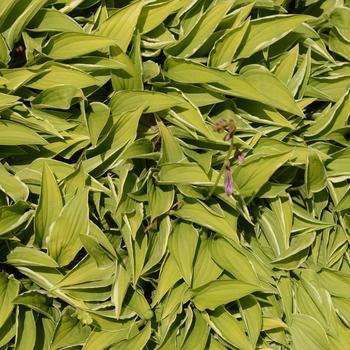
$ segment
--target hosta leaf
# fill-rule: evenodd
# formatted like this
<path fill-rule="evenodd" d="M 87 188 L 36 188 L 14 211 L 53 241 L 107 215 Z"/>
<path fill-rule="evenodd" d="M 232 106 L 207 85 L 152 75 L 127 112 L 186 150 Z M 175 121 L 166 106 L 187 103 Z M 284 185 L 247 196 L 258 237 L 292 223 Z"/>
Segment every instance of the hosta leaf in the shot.
<path fill-rule="evenodd" d="M 261 331 L 263 326 L 263 322 L 262 313 L 260 305 L 255 298 L 251 296 L 247 296 L 239 300 L 240 311 L 243 317 L 244 323 L 246 327 L 251 345 L 252 348 L 255 348 Z"/>
<path fill-rule="evenodd" d="M 150 3 L 144 6 L 139 17 L 138 26 L 141 33 L 146 33 L 157 27 L 174 11 L 182 5 L 181 1 L 175 0 L 171 0 L 166 2 L 156 3 Z"/>
<path fill-rule="evenodd" d="M 221 217 L 208 210 L 209 209 L 197 201 L 187 199 L 178 210 L 174 211 L 174 215 L 184 220 L 189 221 L 208 228 L 213 231 L 219 233 L 224 236 L 234 241 L 238 242 L 238 238 L 236 229 L 237 213 L 225 213 L 224 217 Z"/>
<path fill-rule="evenodd" d="M 41 291 L 30 291 L 19 294 L 14 300 L 14 304 L 21 305 L 25 306 L 32 309 L 37 312 L 55 321 L 57 318 L 58 310 L 51 307 L 52 305 L 53 298 L 48 297 L 46 293 Z"/>
<path fill-rule="evenodd" d="M 234 172 L 234 183 L 238 188 L 239 193 L 246 198 L 253 198 L 263 185 L 267 182 L 274 172 L 286 162 L 291 157 L 290 153 L 284 153 L 275 155 L 255 157 L 248 160 L 238 167 Z"/>
<path fill-rule="evenodd" d="M 123 327 L 117 328 L 116 324 L 116 330 L 112 332 L 105 331 L 96 329 L 91 332 L 86 342 L 83 347 L 84 350 L 94 350 L 99 347 L 106 348 L 127 338 L 130 332 L 130 329 L 134 322 L 128 323 Z"/>
<path fill-rule="evenodd" d="M 10 107 L 11 107 L 16 104 L 16 103 L 20 98 L 17 96 L 10 95 L 2 93 L 0 93 L 0 110 L 4 110 Z"/>
<path fill-rule="evenodd" d="M 338 54 L 348 60 L 350 59 L 350 54 L 349 43 L 348 38 L 344 39 L 336 30 L 332 30 L 329 39 L 329 46 L 330 50 Z"/>
<path fill-rule="evenodd" d="M 295 348 L 301 348 L 305 347 L 309 349 L 313 349 L 317 350 L 322 349 L 330 349 L 329 341 L 325 331 L 321 326 L 319 322 L 312 317 L 307 315 L 293 315 L 292 322 L 290 329 L 293 341 Z"/>
<path fill-rule="evenodd" d="M 163 309 L 162 307 L 161 319 L 165 319 L 174 312 L 177 313 L 181 312 L 182 309 L 182 305 L 188 301 L 189 300 L 188 291 L 188 287 L 186 283 L 182 282 L 178 283 L 170 290 L 162 301 Z"/>
<path fill-rule="evenodd" d="M 176 261 L 172 255 L 168 255 L 167 259 L 163 263 L 160 272 L 157 288 L 153 300 L 152 305 L 154 305 L 163 298 L 164 295 L 173 287 L 175 283 L 179 281 L 182 277 L 177 265 Z"/>
<path fill-rule="evenodd" d="M 194 54 L 204 43 L 208 38 L 209 35 L 213 32 L 224 16 L 229 10 L 233 4 L 233 0 L 226 0 L 217 4 L 211 8 L 205 13 L 201 16 L 199 20 L 190 32 L 183 38 L 173 46 L 172 46 L 167 49 L 167 53 L 173 56 L 184 57 L 188 57 Z"/>
<path fill-rule="evenodd" d="M 193 295 L 192 300 L 198 309 L 202 311 L 206 309 L 213 310 L 220 306 L 239 299 L 252 293 L 260 290 L 260 288 L 251 284 L 235 280 L 218 280 L 209 283 L 192 291 Z"/>
<path fill-rule="evenodd" d="M 21 0 L 16 2 L 16 3 L 8 14 L 4 24 L 3 25 L 6 29 L 3 34 L 7 42 L 8 46 L 12 49 L 15 43 L 20 39 L 22 31 L 28 23 L 40 9 L 48 1 L 44 0 L 34 0 L 29 3 L 25 1 Z"/>
<path fill-rule="evenodd" d="M 122 114 L 124 112 L 133 110 L 138 107 L 144 106 L 145 112 L 149 113 L 156 112 L 173 107 L 180 103 L 181 103 L 181 99 L 174 96 L 172 96 L 158 92 L 148 91 L 119 91 L 111 98 L 109 106 L 111 109 L 112 115 L 115 116 Z"/>
<path fill-rule="evenodd" d="M 245 67 L 241 71 L 242 76 L 253 86 L 257 89 L 262 96 L 265 96 L 270 105 L 285 111 L 301 116 L 303 116 L 302 112 L 295 102 L 289 90 L 277 79 L 268 70 L 261 66 L 257 65 L 250 65 Z"/>
<path fill-rule="evenodd" d="M 99 287 L 111 285 L 112 281 L 112 277 L 114 270 L 114 266 L 110 265 L 104 268 L 98 267 L 93 259 L 88 256 L 85 258 L 71 270 L 55 285 L 55 288 L 77 288 L 75 289 L 93 286 L 94 287 Z"/>
<path fill-rule="evenodd" d="M 55 222 L 63 206 L 61 193 L 54 176 L 52 172 L 47 163 L 44 163 L 42 174 L 42 181 L 41 192 L 38 206 L 35 215 L 36 242 L 41 246 L 46 244 L 45 240 L 49 233 L 49 229 L 51 224 Z"/>
<path fill-rule="evenodd" d="M 250 25 L 247 36 L 238 53 L 238 58 L 248 57 L 257 52 L 269 46 L 286 35 L 303 22 L 312 19 L 312 17 L 303 15 L 275 15 L 257 19 L 250 22 Z"/>
<path fill-rule="evenodd" d="M 164 66 L 165 74 L 168 78 L 181 83 L 199 83 L 203 84 L 210 83 L 215 87 L 215 83 L 219 83 L 222 92 L 225 87 L 225 93 L 230 95 L 244 98 L 259 101 L 265 103 L 266 99 L 258 93 L 258 91 L 251 85 L 243 77 L 218 70 L 209 68 L 189 60 L 178 59 L 172 58 L 168 58 Z"/>
<path fill-rule="evenodd" d="M 110 348 L 112 350 L 127 350 L 140 349 L 144 348 L 149 339 L 151 335 L 151 325 L 149 321 L 140 332 L 139 332 L 134 336 L 129 339 L 125 340 L 122 341 L 118 343 Z"/>
<path fill-rule="evenodd" d="M 80 345 L 84 344 L 90 332 L 89 326 L 83 325 L 80 321 L 74 314 L 74 310 L 68 307 L 63 314 L 61 318 L 55 331 L 53 341 L 50 347 L 52 349 L 59 349 L 65 347 L 76 345 Z"/>
<path fill-rule="evenodd" d="M 350 224 L 350 149 L 349 145 L 350 81 L 350 58 L 349 0 L 304 1 L 264 0 L 159 0 L 8 0 L 0 2 L 0 293 L 0 350 L 91 350 L 106 349 L 205 350 L 243 349 L 252 350 L 347 349 L 350 336 L 350 281 L 348 228 Z M 234 187 L 231 195 L 230 174 Z"/>
<path fill-rule="evenodd" d="M 92 35 L 81 33 L 62 33 L 54 36 L 50 39 L 42 51 L 51 58 L 61 60 L 68 59 L 84 55 L 91 52 L 107 47 L 117 44 L 114 40 L 100 36 Z"/>
<path fill-rule="evenodd" d="M 349 298 L 350 293 L 348 287 L 350 283 L 350 278 L 349 274 L 346 274 L 339 271 L 334 271 L 325 269 L 319 272 L 320 282 L 323 287 L 328 290 L 330 294 L 339 297 Z"/>
<path fill-rule="evenodd" d="M 159 128 L 161 134 L 162 140 L 162 147 L 161 162 L 164 163 L 174 163 L 179 162 L 185 159 L 183 152 L 179 143 L 168 128 L 160 121 L 156 121 Z"/>
<path fill-rule="evenodd" d="M 14 315 L 13 315 L 9 317 L 5 323 L 0 329 L 0 345 L 1 347 L 6 346 L 11 339 L 15 336 L 16 332 L 16 319 Z"/>
<path fill-rule="evenodd" d="M 9 121 L 2 120 L 0 123 L 0 144 L 3 145 L 36 145 L 42 145 L 47 144 L 47 141 L 31 129 L 23 125 Z"/>
<path fill-rule="evenodd" d="M 153 316 L 153 312 L 151 309 L 149 304 L 141 290 L 135 290 L 137 291 L 132 291 L 131 295 L 127 296 L 125 302 L 128 308 L 134 311 L 143 319 L 148 320 L 152 318 Z"/>
<path fill-rule="evenodd" d="M 196 349 L 200 350 L 204 350 L 206 347 L 207 340 L 209 333 L 209 328 L 206 323 L 201 313 L 196 310 L 194 312 L 194 316 L 193 325 L 187 336 L 181 349 L 188 350 L 196 348 Z"/>
<path fill-rule="evenodd" d="M 322 161 L 316 152 L 310 149 L 308 153 L 308 157 L 306 167 L 305 176 L 305 180 L 307 191 L 310 197 L 313 193 L 321 191 L 326 185 L 327 178 L 326 171 L 324 165 Z"/>
<path fill-rule="evenodd" d="M 55 268 L 59 266 L 58 265 L 55 260 L 54 260 L 42 251 L 33 248 L 23 247 L 16 247 L 8 254 L 7 258 L 7 262 L 15 266 L 19 265 L 20 266 L 32 266 L 51 267 Z"/>
<path fill-rule="evenodd" d="M 83 32 L 83 30 L 80 26 L 74 19 L 55 9 L 51 9 L 41 8 L 30 22 L 28 26 L 32 31 L 39 32 L 43 31 L 44 32 L 54 31 L 61 32 Z"/>
<path fill-rule="evenodd" d="M 21 201 L 11 206 L 4 206 L 0 207 L 0 236 L 10 232 L 14 230 L 29 220 L 33 213 L 28 207 L 28 205 L 24 202 Z"/>
<path fill-rule="evenodd" d="M 93 146 L 96 146 L 103 130 L 106 126 L 108 124 L 110 113 L 108 106 L 99 102 L 92 102 L 90 105 L 91 108 L 87 114 L 87 119 L 89 130 L 91 142 Z"/>
<path fill-rule="evenodd" d="M 12 71 L 13 79 L 9 81 L 12 84 L 8 84 L 9 88 L 13 86 L 16 87 L 20 83 L 35 89 L 43 90 L 56 87 L 60 85 L 71 85 L 78 89 L 80 88 L 84 88 L 100 84 L 97 79 L 81 70 L 69 65 L 62 64 L 57 62 L 50 62 L 43 65 L 38 73 L 34 73 L 23 69 L 18 69 L 17 73 L 18 77 L 15 76 L 13 69 Z M 24 79 L 27 75 L 28 77 Z"/>
<path fill-rule="evenodd" d="M 84 190 L 76 194 L 63 208 L 59 216 L 55 222 L 50 228 L 50 231 L 46 242 L 50 256 L 54 258 L 58 262 L 60 266 L 65 266 L 73 259 L 82 246 L 82 243 L 80 242 L 79 235 L 87 233 L 89 224 L 88 217 L 88 208 L 87 201 L 88 191 Z"/>
<path fill-rule="evenodd" d="M 27 349 L 34 349 L 36 341 L 36 324 L 32 309 L 24 309 L 20 308 L 18 316 L 18 322 L 16 338 L 16 349 L 24 350 Z"/>
<path fill-rule="evenodd" d="M 193 269 L 193 265 L 198 239 L 198 233 L 193 226 L 187 223 L 181 222 L 175 226 L 172 233 L 169 238 L 169 248 L 171 253 L 175 260 L 185 282 L 190 286 L 192 283 Z M 183 246 L 183 242 L 186 242 L 185 246 Z"/>
<path fill-rule="evenodd" d="M 148 182 L 148 198 L 151 216 L 151 221 L 165 213 L 170 210 L 173 204 L 175 192 L 172 186 L 155 186 L 151 178 Z"/>
<path fill-rule="evenodd" d="M 6 321 L 9 317 L 14 307 L 13 301 L 16 297 L 18 295 L 20 286 L 18 281 L 12 277 L 8 276 L 5 272 L 0 272 L 0 330 L 2 326 L 3 327 Z"/>
<path fill-rule="evenodd" d="M 348 190 L 344 196 L 343 196 L 339 202 L 336 207 L 336 210 L 339 211 L 346 210 L 350 208 L 350 190 Z"/>
<path fill-rule="evenodd" d="M 255 272 L 250 263 L 248 258 L 243 255 L 239 250 L 233 247 L 226 239 L 222 238 L 212 239 L 209 242 L 209 247 L 212 258 L 219 266 L 229 272 L 239 280 L 254 284 L 259 284 L 259 281 Z"/>
<path fill-rule="evenodd" d="M 27 186 L 15 175 L 11 175 L 1 163 L 0 166 L 0 189 L 5 193 L 11 197 L 15 202 L 21 200 L 26 200 L 29 194 L 29 191 Z"/>
<path fill-rule="evenodd" d="M 198 249 L 196 254 L 193 268 L 193 272 L 192 287 L 197 288 L 217 279 L 222 273 L 222 269 L 213 261 L 212 256 L 210 252 L 209 246 L 210 242 L 203 234 L 200 237 Z"/>
<path fill-rule="evenodd" d="M 342 127 L 346 126 L 347 116 L 350 110 L 350 95 L 348 92 L 343 96 L 329 109 L 325 108 L 312 125 L 308 129 L 305 135 L 309 137 L 322 136 L 338 129 Z"/>
<path fill-rule="evenodd" d="M 278 65 L 274 73 L 274 75 L 282 81 L 287 85 L 291 79 L 292 77 L 297 64 L 297 62 L 299 51 L 299 47 L 300 46 L 296 45 L 290 50 L 289 50 L 281 60 Z"/>
<path fill-rule="evenodd" d="M 122 8 L 117 11 L 102 24 L 96 34 L 100 36 L 103 36 L 114 40 L 117 45 L 125 52 L 130 42 L 137 23 L 140 12 L 144 3 L 142 0 L 134 2 L 129 5 Z"/>
<path fill-rule="evenodd" d="M 115 280 L 112 289 L 112 302 L 114 303 L 116 316 L 119 318 L 122 310 L 122 305 L 129 285 L 131 281 L 131 276 L 128 270 L 121 263 L 117 263 L 115 269 L 116 267 L 115 274 Z"/>
<path fill-rule="evenodd" d="M 143 268 L 142 273 L 146 272 L 154 266 L 161 261 L 162 257 L 164 256 L 167 249 L 167 245 L 169 236 L 171 231 L 171 222 L 169 216 L 165 216 L 160 222 L 158 232 L 155 232 L 153 236 L 150 240 L 149 249 L 148 254 L 147 252 L 148 257 Z"/>
<path fill-rule="evenodd" d="M 221 68 L 225 68 L 230 65 L 233 59 L 238 48 L 241 43 L 246 32 L 249 26 L 249 19 L 243 23 L 243 24 L 236 28 L 231 29 L 226 33 L 218 40 L 216 42 L 214 47 L 211 52 L 209 56 L 210 64 L 215 67 Z"/>
<path fill-rule="evenodd" d="M 232 345 L 238 348 L 243 350 L 248 349 L 246 350 L 252 349 L 248 339 L 243 330 L 234 316 L 229 313 L 224 307 L 221 306 L 209 313 L 209 324 L 223 339 L 227 341 Z"/>
<path fill-rule="evenodd" d="M 287 259 L 305 249 L 311 245 L 315 239 L 315 232 L 304 232 L 306 233 L 301 233 L 297 235 L 292 236 L 292 237 L 289 248 L 287 249 L 272 262 L 277 264 L 282 261 Z"/>
<path fill-rule="evenodd" d="M 53 108 L 66 110 L 69 109 L 74 99 L 81 99 L 84 97 L 80 89 L 78 89 L 74 86 L 66 85 L 61 85 L 55 87 L 49 88 L 40 93 L 38 96 L 36 96 L 32 102 L 34 108 Z"/>
<path fill-rule="evenodd" d="M 208 186 L 213 184 L 212 180 L 209 177 L 203 170 L 203 169 L 194 163 L 175 163 L 171 164 L 167 164 L 162 166 L 160 171 L 158 175 L 158 182 L 161 184 L 183 184 L 204 185 Z"/>

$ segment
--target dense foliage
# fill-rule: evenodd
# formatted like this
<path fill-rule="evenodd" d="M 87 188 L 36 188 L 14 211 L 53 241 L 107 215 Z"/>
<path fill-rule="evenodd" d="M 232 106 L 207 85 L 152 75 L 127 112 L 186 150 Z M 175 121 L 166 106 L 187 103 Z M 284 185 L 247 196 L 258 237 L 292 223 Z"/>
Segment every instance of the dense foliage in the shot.
<path fill-rule="evenodd" d="M 256 349 L 304 350 L 350 349 L 350 325 L 350 143 L 350 0 L 134 0 L 1 0 L 0 11 L 0 349 L 32 350 L 175 349 L 189 350 Z"/>

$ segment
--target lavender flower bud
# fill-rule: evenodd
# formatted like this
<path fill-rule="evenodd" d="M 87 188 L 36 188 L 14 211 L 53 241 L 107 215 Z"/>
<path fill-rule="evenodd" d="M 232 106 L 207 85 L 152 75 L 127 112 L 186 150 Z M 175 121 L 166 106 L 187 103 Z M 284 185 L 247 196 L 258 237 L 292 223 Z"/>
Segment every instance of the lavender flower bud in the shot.
<path fill-rule="evenodd" d="M 239 153 L 237 156 L 238 163 L 241 164 L 243 163 L 245 159 L 245 155 L 243 153 Z"/>
<path fill-rule="evenodd" d="M 230 168 L 227 164 L 225 171 L 225 177 L 224 184 L 225 192 L 227 196 L 231 196 L 233 192 L 233 181 L 230 169 Z"/>

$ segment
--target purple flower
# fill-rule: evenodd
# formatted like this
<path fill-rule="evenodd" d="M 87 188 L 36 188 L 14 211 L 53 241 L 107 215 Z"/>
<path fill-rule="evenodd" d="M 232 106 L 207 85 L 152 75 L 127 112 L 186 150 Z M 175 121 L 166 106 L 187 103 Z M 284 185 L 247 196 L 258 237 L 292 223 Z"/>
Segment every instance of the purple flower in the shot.
<path fill-rule="evenodd" d="M 245 158 L 244 154 L 243 153 L 239 153 L 237 156 L 238 163 L 241 164 L 244 162 Z"/>
<path fill-rule="evenodd" d="M 238 149 L 237 148 L 234 154 L 234 158 L 237 159 L 238 163 L 241 164 L 244 162 L 245 158 L 245 157 L 244 153 L 240 152 L 242 151 Z"/>
<path fill-rule="evenodd" d="M 227 164 L 225 171 L 225 177 L 224 184 L 225 192 L 227 196 L 231 196 L 233 192 L 233 182 L 231 174 L 230 168 Z"/>

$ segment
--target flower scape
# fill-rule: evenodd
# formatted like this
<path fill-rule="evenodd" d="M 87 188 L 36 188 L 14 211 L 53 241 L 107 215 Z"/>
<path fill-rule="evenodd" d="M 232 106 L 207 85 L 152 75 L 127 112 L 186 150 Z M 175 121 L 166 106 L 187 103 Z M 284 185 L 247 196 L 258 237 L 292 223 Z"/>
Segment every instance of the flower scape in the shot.
<path fill-rule="evenodd" d="M 0 350 L 343 350 L 350 349 L 350 122 L 350 0 L 1 0 L 0 11 Z"/>

